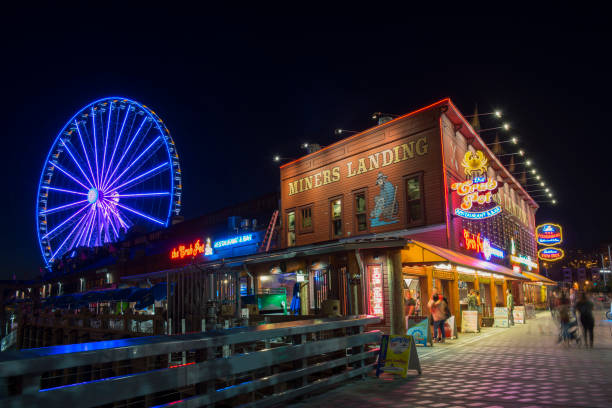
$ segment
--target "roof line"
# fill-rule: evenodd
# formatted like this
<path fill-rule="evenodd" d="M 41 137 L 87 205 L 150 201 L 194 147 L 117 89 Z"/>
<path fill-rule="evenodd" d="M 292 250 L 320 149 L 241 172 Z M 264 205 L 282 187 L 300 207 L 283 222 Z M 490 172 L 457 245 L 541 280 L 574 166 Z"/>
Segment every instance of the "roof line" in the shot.
<path fill-rule="evenodd" d="M 278 167 L 281 169 L 303 160 L 311 156 L 333 147 L 337 145 L 353 139 L 366 133 L 387 125 L 418 113 L 444 103 L 446 102 L 450 102 L 450 97 L 445 98 L 427 106 L 411 112 L 400 116 L 389 121 L 375 126 L 362 131 L 353 135 L 340 140 L 335 142 L 316 151 L 305 155 L 288 163 L 286 163 Z"/>

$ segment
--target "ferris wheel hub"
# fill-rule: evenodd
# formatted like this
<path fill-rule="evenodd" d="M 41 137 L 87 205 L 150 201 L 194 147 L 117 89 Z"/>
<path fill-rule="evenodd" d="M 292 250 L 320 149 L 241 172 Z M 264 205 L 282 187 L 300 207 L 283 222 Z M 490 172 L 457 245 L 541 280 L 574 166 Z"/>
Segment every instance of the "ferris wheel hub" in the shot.
<path fill-rule="evenodd" d="M 99 195 L 98 190 L 95 188 L 91 188 L 88 193 L 87 195 L 87 199 L 90 204 L 91 204 L 95 203 L 98 199 Z"/>

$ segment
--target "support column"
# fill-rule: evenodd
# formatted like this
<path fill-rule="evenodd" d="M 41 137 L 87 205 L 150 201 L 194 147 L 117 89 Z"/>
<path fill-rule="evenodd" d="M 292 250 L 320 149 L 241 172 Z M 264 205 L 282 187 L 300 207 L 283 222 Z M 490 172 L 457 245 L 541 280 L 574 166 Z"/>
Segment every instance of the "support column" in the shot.
<path fill-rule="evenodd" d="M 423 314 L 429 316 L 430 316 L 430 312 L 428 307 L 427 306 L 428 303 L 432 296 L 433 288 L 433 267 L 429 266 L 426 266 L 425 269 L 427 278 L 426 295 L 427 295 L 425 299 L 421 299 L 421 302 L 422 308 L 426 313 Z"/>
<path fill-rule="evenodd" d="M 392 334 L 406 334 L 406 327 L 403 290 L 402 269 L 401 250 L 397 249 L 388 253 L 391 257 L 389 264 L 390 266 L 390 274 L 392 278 L 392 283 L 390 292 L 392 292 L 391 301 L 393 302 L 391 306 L 393 318 L 392 321 Z"/>
<path fill-rule="evenodd" d="M 491 275 L 489 286 L 490 284 L 491 300 L 491 312 L 493 313 L 496 306 L 497 300 L 495 284 L 494 279 Z"/>
<path fill-rule="evenodd" d="M 455 317 L 456 327 L 459 328 L 461 327 L 461 321 L 462 317 L 460 311 L 460 304 L 458 283 L 459 279 L 458 272 L 454 268 L 453 273 L 454 278 L 450 285 L 451 289 L 451 300 L 450 298 L 451 305 L 449 305 L 451 308 L 451 312 Z"/>
<path fill-rule="evenodd" d="M 503 294 L 502 293 L 503 299 L 503 305 L 506 306 L 507 306 L 507 298 L 506 294 L 507 286 L 507 279 L 504 278 L 502 286 L 502 290 Z"/>

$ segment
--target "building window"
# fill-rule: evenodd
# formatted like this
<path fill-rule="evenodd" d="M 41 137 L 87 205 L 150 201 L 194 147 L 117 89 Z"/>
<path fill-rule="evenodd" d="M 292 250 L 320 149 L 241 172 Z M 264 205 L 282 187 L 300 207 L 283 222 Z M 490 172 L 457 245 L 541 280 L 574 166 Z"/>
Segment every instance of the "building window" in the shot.
<path fill-rule="evenodd" d="M 289 247 L 294 246 L 296 241 L 295 230 L 296 225 L 295 224 L 295 213 L 294 211 L 290 211 L 287 215 L 287 244 Z"/>
<path fill-rule="evenodd" d="M 366 191 L 361 191 L 354 194 L 355 202 L 356 232 L 363 232 L 367 231 L 367 215 L 366 217 L 367 209 Z"/>
<path fill-rule="evenodd" d="M 416 225 L 424 223 L 424 205 L 423 194 L 422 173 L 412 175 L 406 178 L 406 205 L 408 221 L 408 225 Z"/>
<path fill-rule="evenodd" d="M 312 232 L 313 230 L 312 210 L 312 206 L 308 206 L 300 209 L 300 215 L 301 219 L 300 224 L 300 233 Z"/>
<path fill-rule="evenodd" d="M 342 199 L 338 198 L 331 201 L 331 213 L 332 235 L 332 239 L 343 235 L 342 226 Z"/>

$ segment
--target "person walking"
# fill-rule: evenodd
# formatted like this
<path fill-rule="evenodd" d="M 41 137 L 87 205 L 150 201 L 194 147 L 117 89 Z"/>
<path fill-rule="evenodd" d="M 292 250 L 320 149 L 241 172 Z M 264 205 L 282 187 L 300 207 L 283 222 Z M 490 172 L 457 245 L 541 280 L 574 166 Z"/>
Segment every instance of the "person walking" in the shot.
<path fill-rule="evenodd" d="M 579 300 L 576 304 L 576 309 L 580 315 L 580 321 L 584 335 L 585 347 L 593 348 L 594 319 L 593 312 L 593 304 L 587 297 L 585 292 L 582 292 Z"/>
<path fill-rule="evenodd" d="M 432 297 L 432 299 L 428 302 L 428 306 L 431 312 L 433 323 L 434 341 L 445 343 L 445 337 L 444 324 L 446 319 L 447 311 L 448 307 L 442 296 L 438 295 L 436 291 Z"/>
<path fill-rule="evenodd" d="M 514 319 L 513 315 L 514 303 L 513 296 L 510 290 L 508 288 L 506 291 L 506 305 L 508 309 L 509 319 L 509 324 L 514 325 Z"/>

